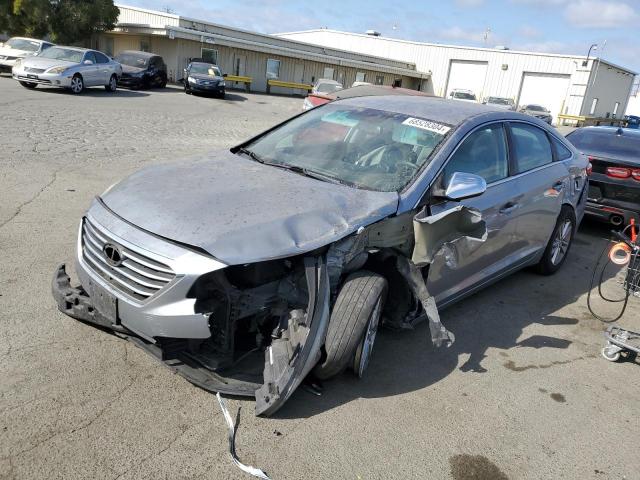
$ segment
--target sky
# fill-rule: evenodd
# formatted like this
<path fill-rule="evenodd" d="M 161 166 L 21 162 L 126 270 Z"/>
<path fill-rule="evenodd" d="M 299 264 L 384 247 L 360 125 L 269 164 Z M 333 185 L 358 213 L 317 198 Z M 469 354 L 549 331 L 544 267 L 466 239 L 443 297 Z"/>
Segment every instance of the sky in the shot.
<path fill-rule="evenodd" d="M 640 26 L 640 0 L 422 0 L 418 1 L 362 0 L 241 0 L 233 2 L 194 0 L 122 0 L 122 4 L 157 10 L 169 9 L 172 13 L 264 33 L 277 33 L 326 27 L 330 29 L 362 33 L 369 29 L 377 30 L 385 37 L 444 44 L 493 47 L 500 45 L 519 50 L 586 55 L 592 43 L 598 45 L 596 55 L 640 73 L 640 42 L 634 34 Z"/>

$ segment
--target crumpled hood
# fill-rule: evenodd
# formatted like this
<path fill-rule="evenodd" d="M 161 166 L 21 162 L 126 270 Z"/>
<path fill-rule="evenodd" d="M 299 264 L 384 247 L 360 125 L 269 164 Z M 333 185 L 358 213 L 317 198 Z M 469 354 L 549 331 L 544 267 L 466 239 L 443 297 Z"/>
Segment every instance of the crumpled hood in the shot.
<path fill-rule="evenodd" d="M 130 176 L 109 190 L 102 198 L 107 207 L 126 220 L 143 229 L 166 238 L 203 249 L 226 264 L 243 264 L 304 253 L 326 245 L 397 211 L 398 194 L 394 192 L 374 192 L 321 181 L 278 168 L 261 164 L 225 150 L 212 153 L 202 159 L 186 163 L 155 166 L 144 169 Z"/>

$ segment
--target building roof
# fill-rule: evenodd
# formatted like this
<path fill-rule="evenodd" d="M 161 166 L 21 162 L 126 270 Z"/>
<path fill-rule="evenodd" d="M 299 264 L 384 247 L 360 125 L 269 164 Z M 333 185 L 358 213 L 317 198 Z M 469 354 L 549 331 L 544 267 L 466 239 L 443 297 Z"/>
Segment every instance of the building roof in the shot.
<path fill-rule="evenodd" d="M 309 43 L 222 25 L 204 20 L 157 11 L 117 4 L 121 11 L 115 31 L 137 31 L 158 34 L 169 32 L 177 33 L 181 36 L 188 35 L 201 37 L 201 41 L 206 42 L 207 38 L 212 43 L 218 43 L 238 48 L 246 48 L 280 55 L 326 62 L 366 69 L 383 71 L 420 78 L 429 78 L 429 73 L 417 71 L 415 63 L 381 57 L 334 48 L 324 47 Z"/>
<path fill-rule="evenodd" d="M 273 35 L 282 38 L 288 38 L 292 35 L 315 33 L 329 33 L 347 36 L 365 38 L 380 41 L 387 41 L 418 46 L 434 47 L 458 49 L 489 52 L 498 52 L 506 54 L 528 55 L 574 59 L 575 60 L 585 60 L 588 56 L 580 55 L 551 53 L 521 50 L 515 50 L 499 48 L 478 47 L 428 42 L 422 42 L 381 36 L 376 36 L 358 33 L 322 28 L 305 30 L 279 33 Z M 589 59 L 594 60 L 598 60 L 611 66 L 632 74 L 636 75 L 637 73 L 624 67 L 615 64 L 603 58 L 590 56 Z"/>

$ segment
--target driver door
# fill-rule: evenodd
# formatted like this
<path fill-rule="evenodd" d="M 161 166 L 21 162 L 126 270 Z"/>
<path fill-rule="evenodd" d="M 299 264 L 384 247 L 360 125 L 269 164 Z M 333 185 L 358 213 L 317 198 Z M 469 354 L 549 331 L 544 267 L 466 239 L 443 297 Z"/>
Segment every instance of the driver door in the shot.
<path fill-rule="evenodd" d="M 428 279 L 429 290 L 440 305 L 449 303 L 489 282 L 502 272 L 508 271 L 515 263 L 519 248 L 516 239 L 516 229 L 518 203 L 521 197 L 516 188 L 516 181 L 509 177 L 509 151 L 505 126 L 501 122 L 480 126 L 464 138 L 446 163 L 442 176 L 434 185 L 446 185 L 455 171 L 475 174 L 484 178 L 487 184 L 486 190 L 482 195 L 460 201 L 443 200 L 431 205 L 431 215 L 436 215 L 461 205 L 478 210 L 486 224 L 487 236 L 485 241 L 469 241 L 464 238 L 446 244 L 434 258 L 429 270 Z"/>
<path fill-rule="evenodd" d="M 98 68 L 97 61 L 93 52 L 90 51 L 85 54 L 80 68 L 80 72 L 84 81 L 85 86 L 95 86 L 100 84 L 98 76 Z M 92 62 L 91 64 L 85 64 L 86 60 Z"/>

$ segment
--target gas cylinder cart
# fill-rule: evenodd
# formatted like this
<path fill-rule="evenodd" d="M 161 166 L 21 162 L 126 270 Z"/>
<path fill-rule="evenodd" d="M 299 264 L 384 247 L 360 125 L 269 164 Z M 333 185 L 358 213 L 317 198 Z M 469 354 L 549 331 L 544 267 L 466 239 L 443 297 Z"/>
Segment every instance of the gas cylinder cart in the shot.
<path fill-rule="evenodd" d="M 603 267 L 599 277 L 598 292 L 603 300 L 614 303 L 622 303 L 621 312 L 614 318 L 607 319 L 601 317 L 594 312 L 591 306 L 590 297 L 595 281 L 600 261 L 604 255 L 601 255 L 595 268 L 588 297 L 588 306 L 593 316 L 606 323 L 611 323 L 620 319 L 626 311 L 630 297 L 640 297 L 640 243 L 638 239 L 635 222 L 632 220 L 630 225 L 621 232 L 612 232 L 619 240 L 608 249 L 608 260 Z M 603 357 L 607 360 L 615 362 L 620 359 L 622 353 L 635 355 L 640 352 L 640 333 L 624 329 L 616 325 L 610 325 L 605 332 L 606 343 L 601 352 Z M 622 267 L 617 277 L 619 283 L 625 292 L 624 297 L 617 299 L 606 298 L 602 291 L 602 284 L 607 263 Z M 630 229 L 630 236 L 625 235 Z M 607 251 L 605 246 L 603 254 Z"/>

